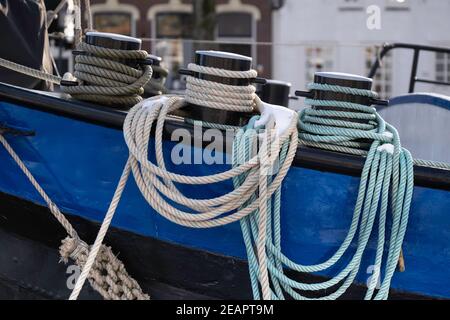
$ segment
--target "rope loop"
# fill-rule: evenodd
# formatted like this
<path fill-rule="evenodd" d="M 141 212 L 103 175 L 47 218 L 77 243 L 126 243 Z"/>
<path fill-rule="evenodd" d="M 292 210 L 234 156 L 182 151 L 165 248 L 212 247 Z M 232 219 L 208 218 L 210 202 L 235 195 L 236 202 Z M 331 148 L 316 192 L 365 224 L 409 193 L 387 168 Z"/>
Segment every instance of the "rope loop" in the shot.
<path fill-rule="evenodd" d="M 327 91 L 338 93 L 342 93 L 351 95 L 362 96 L 373 98 L 377 98 L 379 97 L 378 93 L 370 90 L 359 89 L 350 87 L 346 87 L 337 85 L 323 84 L 315 83 L 311 83 L 307 85 L 308 90 Z"/>

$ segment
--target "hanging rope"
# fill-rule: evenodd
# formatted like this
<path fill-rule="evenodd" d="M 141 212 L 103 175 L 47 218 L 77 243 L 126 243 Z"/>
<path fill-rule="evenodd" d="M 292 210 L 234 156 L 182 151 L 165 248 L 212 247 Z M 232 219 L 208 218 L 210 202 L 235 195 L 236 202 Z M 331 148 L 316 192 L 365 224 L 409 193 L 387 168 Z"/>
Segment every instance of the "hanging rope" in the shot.
<path fill-rule="evenodd" d="M 58 4 L 54 10 L 51 10 L 47 11 L 47 15 L 46 20 L 47 24 L 47 28 L 51 27 L 50 26 L 53 22 L 58 16 L 61 11 L 66 5 L 68 1 L 69 0 L 61 0 Z"/>
<path fill-rule="evenodd" d="M 66 231 L 69 236 L 61 242 L 60 253 L 63 261 L 67 263 L 69 258 L 73 260 L 80 268 L 89 263 L 91 268 L 88 276 L 91 286 L 106 299 L 123 300 L 148 300 L 149 296 L 143 293 L 139 285 L 127 272 L 122 262 L 115 256 L 110 248 L 103 245 L 98 246 L 94 245 L 92 249 L 83 241 L 79 237 L 77 233 L 65 216 L 61 212 L 56 204 L 52 201 L 2 134 L 0 134 L 0 142 L 25 175 L 36 190 L 44 200 L 52 214 Z M 97 259 L 93 262 L 87 259 L 90 250 L 96 252 Z M 114 210 L 117 204 L 114 200 L 111 205 Z M 122 177 L 121 182 L 126 178 Z M 128 175 L 128 171 L 123 174 Z M 119 191 L 121 185 L 119 182 Z"/>
<path fill-rule="evenodd" d="M 390 284 L 401 254 L 401 249 L 407 226 L 414 185 L 413 161 L 409 152 L 401 147 L 400 140 L 397 131 L 380 117 L 374 108 L 345 102 L 336 101 L 310 100 L 305 101 L 309 105 L 345 108 L 354 112 L 327 110 L 317 110 L 309 108 L 301 112 L 299 122 L 299 133 L 300 143 L 335 151 L 346 150 L 353 152 L 368 144 L 360 140 L 371 140 L 370 147 L 362 174 L 360 186 L 351 224 L 348 233 L 341 246 L 331 258 L 320 264 L 308 266 L 299 264 L 292 261 L 281 252 L 280 191 L 276 193 L 272 219 L 268 224 L 267 235 L 268 266 L 273 285 L 272 295 L 274 299 L 284 299 L 286 294 L 295 299 L 308 299 L 302 292 L 326 290 L 328 295 L 316 299 L 336 299 L 342 296 L 354 281 L 361 266 L 362 258 L 373 230 L 376 216 L 379 215 L 378 240 L 374 265 L 381 270 L 385 243 L 386 219 L 388 207 L 391 202 L 393 218 L 387 255 L 385 259 L 385 269 L 381 287 L 375 295 L 375 286 L 378 280 L 374 278 L 366 294 L 365 299 L 388 299 Z M 356 240 L 357 248 L 349 262 L 334 278 L 321 283 L 309 284 L 298 282 L 286 276 L 285 269 L 306 273 L 320 272 L 335 267 Z M 260 217 L 254 214 L 243 221 L 244 240 L 250 243 L 260 231 L 256 229 Z M 322 90 L 329 90 L 342 93 L 366 96 L 373 96 L 373 92 L 342 87 L 313 84 L 309 89 Z M 258 271 L 258 262 L 250 250 L 249 258 L 250 270 L 255 299 L 260 296 L 255 282 L 255 275 Z M 347 118 L 355 120 L 367 119 L 367 123 L 353 122 Z M 335 288 L 333 292 L 328 294 L 331 288 Z M 252 246 L 247 243 L 247 248 Z"/>
<path fill-rule="evenodd" d="M 90 0 L 84 0 L 84 10 L 86 17 L 87 27 L 86 32 L 92 31 L 94 30 L 93 25 L 93 16 L 92 14 Z"/>
<path fill-rule="evenodd" d="M 75 20 L 74 25 L 74 45 L 76 49 L 80 44 L 81 44 L 83 35 L 82 24 L 82 15 L 81 4 L 81 0 L 73 0 L 74 10 L 74 16 Z"/>
<path fill-rule="evenodd" d="M 272 196 L 279 187 L 284 179 L 294 158 L 297 147 L 297 133 L 295 116 L 286 134 L 279 139 L 282 141 L 289 141 L 290 146 L 285 161 L 274 179 L 267 186 L 260 177 L 261 161 L 268 160 L 268 155 L 261 153 L 254 155 L 252 159 L 228 171 L 216 175 L 200 177 L 194 177 L 175 174 L 166 170 L 162 147 L 164 122 L 168 114 L 175 111 L 184 106 L 185 102 L 182 97 L 171 97 L 164 102 L 154 98 L 139 104 L 130 110 L 124 124 L 124 136 L 130 151 L 130 159 L 125 168 L 124 172 L 131 169 L 141 193 L 151 206 L 163 216 L 169 220 L 180 225 L 193 228 L 211 228 L 225 225 L 238 221 L 259 208 L 263 213 L 267 198 Z M 220 183 L 240 176 L 245 173 L 247 177 L 240 187 L 229 193 L 213 199 L 195 199 L 187 197 L 176 187 L 175 183 L 187 185 L 206 185 Z M 155 124 L 156 128 L 155 145 L 156 165 L 148 159 L 148 151 L 151 127 Z M 252 126 L 258 118 L 254 118 L 247 127 L 243 128 L 243 132 L 252 132 L 252 136 L 247 143 L 253 143 L 258 136 Z M 89 274 L 88 263 L 80 276 L 72 296 L 76 300 L 76 289 L 81 286 L 84 280 L 83 274 Z M 262 275 L 261 283 L 268 288 L 268 280 Z M 254 196 L 262 186 L 264 192 L 259 191 L 259 196 Z M 241 207 L 251 199 L 254 199 L 247 206 Z M 113 212 L 109 211 L 108 218 L 112 219 Z M 261 103 L 259 99 L 255 97 L 257 105 Z M 101 244 L 103 235 L 97 238 Z M 91 260 L 95 260 L 93 249 Z M 264 259 L 262 251 L 259 259 Z"/>
<path fill-rule="evenodd" d="M 238 92 L 242 92 L 242 88 L 221 85 L 224 92 L 234 92 L 233 99 L 219 91 L 215 83 L 209 88 L 209 81 L 202 80 L 198 81 L 192 77 L 188 81 L 187 99 L 178 96 L 158 97 L 141 102 L 130 110 L 124 122 L 124 137 L 130 152 L 130 158 L 125 167 L 124 172 L 132 171 L 136 182 L 143 196 L 156 211 L 169 220 L 180 225 L 193 228 L 212 228 L 236 222 L 256 211 L 266 217 L 268 201 L 280 187 L 291 165 L 297 150 L 297 118 L 294 113 L 287 130 L 280 137 L 270 134 L 263 136 L 256 131 L 255 123 L 261 118 L 257 117 L 252 118 L 249 124 L 238 132 L 234 147 L 234 153 L 245 152 L 252 149 L 252 156 L 242 163 L 234 163 L 234 167 L 228 171 L 210 176 L 196 177 L 176 174 L 166 170 L 163 152 L 163 130 L 165 121 L 168 115 L 183 107 L 188 102 L 212 108 L 220 108 L 228 103 L 232 104 L 227 110 L 262 110 L 262 102 L 255 94 L 255 89 L 244 87 L 248 94 L 238 99 Z M 239 178 L 242 184 L 233 191 L 213 199 L 195 199 L 184 195 L 175 184 L 190 185 L 209 185 Z M 258 260 L 260 264 L 259 281 L 263 290 L 264 298 L 271 299 L 265 248 L 265 232 L 261 232 L 261 236 L 258 242 Z M 231 72 L 210 68 L 200 68 L 190 64 L 190 70 L 233 78 L 256 78 L 256 72 Z M 270 159 L 279 157 L 280 150 L 268 147 L 275 146 L 276 138 L 290 146 L 285 149 L 284 160 L 276 174 L 272 174 L 270 184 L 267 180 L 268 171 L 273 165 Z M 76 299 L 90 269 L 91 261 L 95 261 L 96 250 L 92 250 L 84 269 L 70 298 Z M 115 210 L 109 210 L 97 239 L 94 248 L 100 246 Z M 155 146 L 156 164 L 148 160 L 151 127 L 155 127 Z M 118 199 L 126 182 L 125 177 L 116 192 L 113 203 Z M 271 127 L 266 127 L 267 132 L 273 132 L 275 124 L 271 122 Z M 266 227 L 265 220 L 262 220 L 259 226 L 263 231 Z M 260 141 L 261 145 L 259 149 L 251 148 Z"/>

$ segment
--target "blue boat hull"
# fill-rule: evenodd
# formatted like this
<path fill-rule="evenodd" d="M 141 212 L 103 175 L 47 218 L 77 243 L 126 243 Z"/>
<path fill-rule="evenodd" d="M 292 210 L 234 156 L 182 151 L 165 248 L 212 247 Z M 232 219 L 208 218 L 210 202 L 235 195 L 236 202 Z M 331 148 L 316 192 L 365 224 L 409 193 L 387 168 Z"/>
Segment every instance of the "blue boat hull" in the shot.
<path fill-rule="evenodd" d="M 126 161 L 128 154 L 122 131 L 37 110 L 15 103 L 0 101 L 0 122 L 17 128 L 35 131 L 35 137 L 8 136 L 8 140 L 46 191 L 65 213 L 98 222 L 102 221 Z M 297 167 L 292 167 L 283 186 L 282 211 L 283 248 L 286 255 L 295 261 L 307 264 L 322 262 L 332 255 L 344 239 L 350 224 L 360 179 L 352 176 Z M 394 276 L 392 288 L 400 291 L 441 298 L 450 298 L 450 191 L 421 187 L 416 187 L 411 212 L 411 217 L 404 247 L 404 252 L 407 271 Z M 178 226 L 164 219 L 145 202 L 133 180 L 131 178 L 113 222 L 113 227 L 128 232 L 230 257 L 245 259 L 246 255 L 239 224 L 205 230 L 194 230 Z M 5 151 L 0 147 L 0 192 L 39 204 L 45 204 Z M 169 170 L 195 175 L 205 175 L 226 170 L 227 166 L 175 166 L 167 163 Z M 366 271 L 373 264 L 375 244 L 370 243 L 358 276 L 357 281 L 364 284 L 371 275 Z M 201 194 L 207 197 L 219 196 L 226 189 L 231 190 L 232 184 L 228 183 L 201 190 Z M 169 156 L 174 143 L 167 140 L 165 150 Z M 199 193 L 199 189 L 191 188 L 184 191 L 194 196 Z M 333 276 L 337 268 L 321 275 L 326 277 Z"/>

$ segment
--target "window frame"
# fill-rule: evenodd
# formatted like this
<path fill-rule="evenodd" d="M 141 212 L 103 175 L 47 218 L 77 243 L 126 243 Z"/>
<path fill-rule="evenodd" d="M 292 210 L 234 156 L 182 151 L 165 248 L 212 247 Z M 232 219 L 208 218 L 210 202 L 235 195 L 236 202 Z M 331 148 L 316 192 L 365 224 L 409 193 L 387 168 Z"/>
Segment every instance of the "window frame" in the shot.
<path fill-rule="evenodd" d="M 251 20 L 251 37 L 235 37 L 219 36 L 218 24 L 216 27 L 215 34 L 215 41 L 228 43 L 229 42 L 236 42 L 236 44 L 245 44 L 250 43 L 251 51 L 251 56 L 253 60 L 253 65 L 256 66 L 258 59 L 256 41 L 257 43 L 257 25 L 258 21 L 255 18 L 253 14 L 247 11 L 240 11 L 238 10 L 234 11 L 230 11 L 226 10 L 228 11 L 219 12 L 216 14 L 218 18 L 220 15 L 237 14 L 245 14 L 249 16 Z"/>
<path fill-rule="evenodd" d="M 136 37 L 136 22 L 131 12 L 124 10 L 99 10 L 92 14 L 94 27 L 95 29 L 95 16 L 98 15 L 106 15 L 110 14 L 111 15 L 115 14 L 122 15 L 128 15 L 130 19 L 130 35 L 128 36 L 135 37 Z"/>
<path fill-rule="evenodd" d="M 450 54 L 436 52 L 435 55 L 434 72 L 435 70 L 435 80 L 437 81 L 446 82 L 450 82 Z M 437 67 L 440 64 L 443 64 L 443 70 L 438 72 Z M 438 58 L 439 53 L 440 54 L 442 55 L 442 59 Z M 443 78 L 444 79 L 438 79 L 438 78 L 441 74 Z"/>
<path fill-rule="evenodd" d="M 325 60 L 331 62 L 331 69 L 335 69 L 338 60 L 336 59 L 337 51 L 335 45 L 331 44 L 312 44 L 304 47 L 304 66 L 305 70 L 304 75 L 304 80 L 306 84 L 313 82 L 314 78 L 314 74 L 312 78 L 313 79 L 309 79 L 309 71 L 310 71 L 308 66 L 309 60 L 308 62 L 309 57 L 307 51 L 311 49 L 312 50 L 317 51 L 319 48 L 324 51 L 326 50 L 330 50 L 330 56 Z M 333 71 L 331 70 L 321 70 L 324 71 Z M 315 70 L 316 73 L 319 70 Z"/>

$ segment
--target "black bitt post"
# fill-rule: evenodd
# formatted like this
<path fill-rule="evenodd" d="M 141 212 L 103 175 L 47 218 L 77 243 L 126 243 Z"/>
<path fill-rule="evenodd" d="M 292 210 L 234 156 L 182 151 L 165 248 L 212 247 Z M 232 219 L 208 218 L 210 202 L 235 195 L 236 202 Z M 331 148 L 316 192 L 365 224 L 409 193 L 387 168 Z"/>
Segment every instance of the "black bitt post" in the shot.
<path fill-rule="evenodd" d="M 353 88 L 357 89 L 370 90 L 372 89 L 372 79 L 360 76 L 350 74 L 330 72 L 317 72 L 315 75 L 314 82 L 320 84 L 334 85 Z M 343 93 L 338 93 L 330 91 L 317 90 L 313 90 L 310 92 L 297 91 L 295 95 L 317 100 L 341 101 L 370 106 L 374 104 L 374 99 L 364 96 L 347 94 Z M 353 110 L 337 107 L 330 107 L 312 106 L 313 109 L 322 110 L 335 110 L 349 112 L 354 112 Z M 363 123 L 368 122 L 367 120 L 344 119 L 346 120 Z"/>
<path fill-rule="evenodd" d="M 319 72 L 315 74 L 314 82 L 320 84 L 335 85 L 343 87 L 347 87 L 356 89 L 371 90 L 372 88 L 373 80 L 369 78 L 350 74 L 330 72 Z M 384 104 L 388 102 L 365 96 L 348 94 L 321 90 L 313 90 L 310 92 L 297 91 L 295 95 L 317 100 L 340 101 L 353 103 L 367 106 L 371 106 L 375 104 Z M 343 108 L 341 107 L 315 106 L 313 104 L 312 108 L 318 110 L 332 110 L 346 112 L 358 112 L 351 109 Z M 364 120 L 339 117 L 329 117 L 332 119 L 344 120 L 345 121 L 361 123 L 369 123 L 371 120 Z"/>
<path fill-rule="evenodd" d="M 141 50 L 142 42 L 140 39 L 136 38 L 112 33 L 94 32 L 87 32 L 84 41 L 87 44 L 99 47 L 111 49 L 128 51 L 137 50 Z M 149 55 L 146 59 L 121 59 L 117 61 L 122 63 L 134 68 L 138 68 L 142 65 L 151 65 L 155 62 L 159 63 L 158 62 L 158 57 L 152 56 Z M 89 53 L 82 51 L 78 51 L 76 50 L 72 52 L 74 56 L 81 55 L 90 55 Z M 78 83 L 73 84 L 69 83 L 61 83 L 64 85 L 77 85 Z M 90 85 L 85 82 L 84 85 Z"/>
<path fill-rule="evenodd" d="M 212 123 L 235 126 L 244 126 L 254 114 L 250 113 L 219 110 L 193 104 L 189 104 L 177 113 L 178 114 L 187 118 Z M 200 66 L 209 67 L 234 71 L 247 71 L 251 70 L 252 62 L 252 58 L 245 56 L 226 52 L 214 51 L 197 51 L 195 57 L 195 63 Z M 254 83 L 265 83 L 265 79 L 248 79 L 228 78 L 194 72 L 187 70 L 180 70 L 180 74 L 191 76 L 200 79 L 226 85 L 237 86 L 248 86 Z"/>
<path fill-rule="evenodd" d="M 267 80 L 266 84 L 258 85 L 258 89 L 257 93 L 261 100 L 267 103 L 275 105 L 283 106 L 287 108 L 289 107 L 291 84 L 286 82 L 274 80 Z"/>

